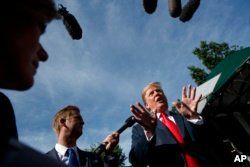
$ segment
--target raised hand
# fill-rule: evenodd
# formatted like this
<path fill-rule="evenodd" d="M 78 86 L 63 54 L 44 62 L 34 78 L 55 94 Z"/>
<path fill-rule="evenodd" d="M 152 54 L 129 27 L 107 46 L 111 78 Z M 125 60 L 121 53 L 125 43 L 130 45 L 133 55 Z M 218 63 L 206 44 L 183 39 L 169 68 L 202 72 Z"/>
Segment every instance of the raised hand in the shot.
<path fill-rule="evenodd" d="M 157 120 L 156 113 L 151 111 L 151 112 L 149 111 L 143 106 L 139 103 L 135 104 L 137 105 L 132 105 L 131 104 L 130 109 L 134 116 L 136 120 L 144 129 L 144 130 L 149 131 L 152 133 L 154 133 L 154 132 L 156 125 Z"/>
<path fill-rule="evenodd" d="M 180 102 L 175 102 L 173 103 L 176 108 L 180 114 L 181 114 L 185 117 L 189 119 L 195 119 L 199 117 L 199 114 L 197 112 L 197 107 L 200 100 L 202 96 L 201 94 L 199 97 L 196 97 L 196 88 L 189 85 L 187 91 L 187 86 L 183 87 L 182 92 L 182 101 Z"/>

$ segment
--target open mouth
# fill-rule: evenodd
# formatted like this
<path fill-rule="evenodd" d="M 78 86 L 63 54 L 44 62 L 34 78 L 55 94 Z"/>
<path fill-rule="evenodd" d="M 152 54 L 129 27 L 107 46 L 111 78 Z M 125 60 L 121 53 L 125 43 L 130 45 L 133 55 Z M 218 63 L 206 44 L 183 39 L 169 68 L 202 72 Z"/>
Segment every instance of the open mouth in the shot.
<path fill-rule="evenodd" d="M 164 98 L 160 96 L 156 96 L 158 97 L 155 97 L 155 101 L 158 102 L 163 103 L 164 102 Z"/>

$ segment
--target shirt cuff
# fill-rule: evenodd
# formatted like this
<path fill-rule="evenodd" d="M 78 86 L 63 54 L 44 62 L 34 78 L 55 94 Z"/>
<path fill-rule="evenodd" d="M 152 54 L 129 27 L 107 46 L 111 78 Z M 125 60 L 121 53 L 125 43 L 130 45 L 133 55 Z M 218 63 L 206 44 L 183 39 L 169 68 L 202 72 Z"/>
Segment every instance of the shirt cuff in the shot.
<path fill-rule="evenodd" d="M 203 120 L 202 116 L 199 115 L 199 118 L 193 119 L 188 119 L 186 120 L 196 125 L 203 125 L 204 124 L 204 120 Z"/>
<path fill-rule="evenodd" d="M 144 129 L 144 133 L 146 137 L 147 141 L 151 141 L 154 136 L 155 135 L 150 134 L 146 131 Z"/>

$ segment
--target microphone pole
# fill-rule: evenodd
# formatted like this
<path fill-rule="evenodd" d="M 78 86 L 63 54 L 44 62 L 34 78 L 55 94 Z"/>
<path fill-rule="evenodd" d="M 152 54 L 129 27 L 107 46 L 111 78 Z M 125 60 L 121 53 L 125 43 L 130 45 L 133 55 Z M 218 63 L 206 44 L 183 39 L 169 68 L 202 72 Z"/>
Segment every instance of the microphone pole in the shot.
<path fill-rule="evenodd" d="M 130 117 L 126 119 L 125 123 L 116 131 L 119 135 L 120 134 L 129 127 L 133 126 L 136 121 L 134 117 L 135 116 L 130 116 Z M 106 144 L 103 143 L 99 145 L 94 151 L 95 154 L 99 156 L 100 156 L 103 151 L 105 151 Z"/>

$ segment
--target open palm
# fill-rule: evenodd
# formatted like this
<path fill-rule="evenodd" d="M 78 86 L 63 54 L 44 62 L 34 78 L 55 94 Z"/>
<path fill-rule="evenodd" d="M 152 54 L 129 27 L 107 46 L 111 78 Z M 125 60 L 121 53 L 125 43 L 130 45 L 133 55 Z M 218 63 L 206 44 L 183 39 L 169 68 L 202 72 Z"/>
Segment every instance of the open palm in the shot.
<path fill-rule="evenodd" d="M 179 113 L 186 117 L 186 118 L 193 119 L 198 117 L 197 108 L 198 103 L 200 100 L 202 96 L 200 95 L 197 99 L 196 94 L 196 88 L 191 86 L 188 86 L 188 91 L 186 87 L 183 87 L 182 94 L 182 101 L 180 102 L 175 102 L 174 104 Z"/>

